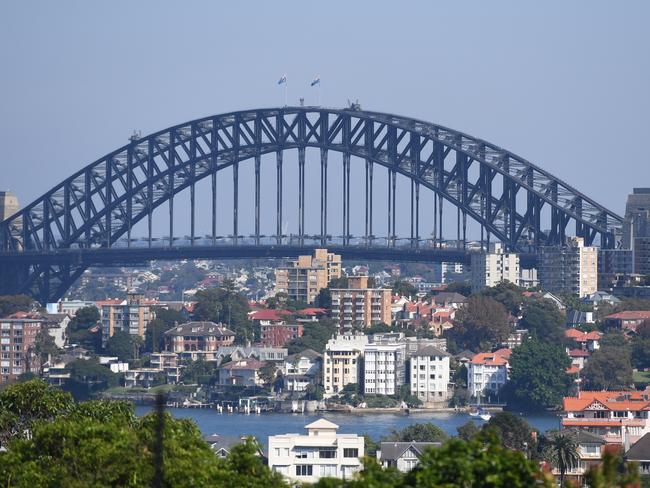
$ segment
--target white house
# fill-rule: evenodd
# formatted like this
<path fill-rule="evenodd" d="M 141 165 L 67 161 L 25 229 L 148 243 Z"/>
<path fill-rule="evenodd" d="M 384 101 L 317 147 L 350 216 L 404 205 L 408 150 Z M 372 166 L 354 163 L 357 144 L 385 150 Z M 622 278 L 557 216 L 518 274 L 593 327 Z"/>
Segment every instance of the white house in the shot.
<path fill-rule="evenodd" d="M 491 392 L 498 392 L 508 380 L 508 361 L 511 351 L 508 349 L 502 349 L 493 353 L 480 353 L 474 356 L 468 365 L 468 389 L 471 396 L 476 397 L 483 396 Z"/>
<path fill-rule="evenodd" d="M 286 357 L 283 363 L 282 368 L 284 380 L 285 390 L 290 391 L 305 391 L 307 386 L 312 383 L 316 383 L 316 380 L 321 371 L 322 361 L 322 356 L 312 349 L 307 349 L 298 353 Z"/>
<path fill-rule="evenodd" d="M 286 434 L 270 436 L 268 444 L 268 464 L 271 469 L 281 474 L 292 481 L 303 483 L 313 483 L 324 477 L 332 477 L 342 479 L 350 478 L 362 468 L 361 458 L 364 454 L 364 438 L 355 434 L 337 434 L 338 425 L 324 419 L 320 419 L 306 426 L 308 435 L 292 434 Z"/>
<path fill-rule="evenodd" d="M 450 377 L 450 354 L 432 346 L 427 346 L 420 349 L 411 357 L 410 364 L 410 382 L 411 394 L 419 398 L 423 403 L 427 404 L 445 402 L 448 400 L 448 388 Z"/>
<path fill-rule="evenodd" d="M 368 342 L 368 336 L 361 334 L 356 335 L 348 334 L 342 334 L 328 341 L 324 354 L 323 367 L 323 383 L 326 397 L 334 395 L 343 389 L 347 384 L 358 384 L 361 370 L 360 365 L 360 359 Z"/>

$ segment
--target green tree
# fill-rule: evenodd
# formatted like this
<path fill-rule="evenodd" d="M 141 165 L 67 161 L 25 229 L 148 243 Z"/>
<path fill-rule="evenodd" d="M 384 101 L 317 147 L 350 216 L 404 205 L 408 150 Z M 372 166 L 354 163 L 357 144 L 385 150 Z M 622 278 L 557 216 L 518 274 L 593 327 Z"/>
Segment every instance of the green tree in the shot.
<path fill-rule="evenodd" d="M 36 305 L 33 299 L 25 295 L 2 295 L 0 298 L 0 318 L 7 316 L 20 311 L 27 312 L 31 311 Z"/>
<path fill-rule="evenodd" d="M 286 345 L 289 354 L 294 354 L 309 349 L 316 351 L 323 351 L 327 342 L 336 332 L 336 324 L 332 319 L 326 318 L 322 318 L 317 322 L 304 324 L 303 336 L 299 338 L 293 339 Z"/>
<path fill-rule="evenodd" d="M 565 329 L 565 315 L 557 308 L 553 302 L 547 299 L 534 299 L 525 303 L 522 313 L 522 318 L 520 322 L 520 327 L 528 330 L 529 335 L 537 337 L 541 341 L 561 345 L 566 344 Z"/>
<path fill-rule="evenodd" d="M 45 382 L 39 379 L 12 385 L 0 391 L 0 444 L 6 446 L 10 439 L 24 437 L 31 429 L 35 422 L 42 421 L 52 421 L 59 413 L 69 411 L 73 405 L 72 397 L 69 393 L 50 388 Z"/>
<path fill-rule="evenodd" d="M 173 328 L 175 323 L 169 324 L 163 320 L 157 318 L 148 323 L 145 333 L 145 338 L 143 348 L 143 352 L 161 352 L 164 348 L 164 333 Z"/>
<path fill-rule="evenodd" d="M 476 425 L 476 423 L 470 420 L 464 424 L 458 427 L 457 428 L 458 437 L 463 440 L 469 441 L 476 437 L 482 430 Z"/>
<path fill-rule="evenodd" d="M 322 400 L 324 395 L 324 388 L 320 385 L 315 385 L 310 383 L 306 386 L 305 393 L 305 400 Z"/>
<path fill-rule="evenodd" d="M 607 347 L 603 345 L 601 348 L 593 352 L 582 372 L 583 388 L 590 390 L 623 390 L 631 388 L 633 383 L 633 375 L 630 354 L 626 348 L 620 347 Z"/>
<path fill-rule="evenodd" d="M 197 303 L 194 309 L 193 318 L 196 320 L 220 322 L 226 325 L 235 332 L 237 341 L 242 343 L 248 340 L 252 341 L 256 339 L 252 323 L 247 316 L 250 309 L 247 297 L 242 294 L 237 292 L 234 287 L 234 283 L 230 280 L 226 280 L 221 288 L 216 288 L 198 291 L 195 296 Z"/>
<path fill-rule="evenodd" d="M 140 337 L 134 336 L 124 331 L 117 331 L 108 339 L 105 350 L 108 355 L 119 357 L 118 358 L 122 361 L 128 362 L 136 359 L 139 355 L 139 350 L 142 344 Z"/>
<path fill-rule="evenodd" d="M 553 486 L 553 480 L 541 474 L 535 462 L 527 460 L 522 453 L 502 446 L 497 439 L 491 436 L 479 435 L 469 442 L 458 439 L 450 439 L 439 448 L 426 450 L 420 460 L 420 465 L 405 475 L 405 482 L 400 486 L 418 488 L 457 487 L 488 488 L 527 488 L 533 486 L 543 486 L 549 488 Z"/>
<path fill-rule="evenodd" d="M 413 441 L 422 442 L 441 442 L 447 440 L 448 438 L 447 434 L 439 427 L 431 423 L 417 423 L 408 426 L 401 430 L 392 430 L 390 434 L 383 439 L 384 441 L 401 442 L 409 442 Z"/>
<path fill-rule="evenodd" d="M 508 320 L 508 315 L 503 305 L 491 298 L 478 295 L 470 297 L 465 305 L 459 309 L 456 315 L 456 324 L 449 332 L 459 348 L 475 350 L 488 350 L 506 340 L 511 330 Z"/>
<path fill-rule="evenodd" d="M 509 313 L 514 316 L 518 316 L 524 299 L 522 293 L 525 290 L 512 283 L 504 281 L 499 283 L 493 287 L 487 287 L 480 292 L 481 295 L 491 298 L 502 304 Z"/>
<path fill-rule="evenodd" d="M 566 394 L 572 383 L 572 378 L 565 372 L 571 362 L 564 349 L 559 346 L 542 342 L 533 337 L 527 340 L 520 346 L 514 349 L 510 361 L 511 372 L 509 381 L 506 386 L 504 393 L 509 397 L 509 401 L 521 408 L 526 408 L 538 410 L 559 405 Z"/>
<path fill-rule="evenodd" d="M 493 415 L 487 423 L 483 426 L 483 430 L 488 431 L 492 431 L 497 435 L 504 447 L 517 450 L 523 452 L 527 452 L 527 450 L 534 450 L 535 444 L 532 427 L 523 419 L 519 416 L 507 411 L 502 411 Z"/>
<path fill-rule="evenodd" d="M 398 295 L 408 297 L 416 297 L 418 291 L 416 287 L 411 284 L 405 281 L 401 280 L 397 280 L 391 285 L 393 295 Z"/>
<path fill-rule="evenodd" d="M 99 323 L 100 319 L 100 315 L 99 311 L 96 307 L 92 306 L 79 309 L 68 325 L 67 331 L 68 337 L 68 342 L 72 344 L 78 344 L 91 350 L 97 352 L 101 349 L 101 328 Z"/>
<path fill-rule="evenodd" d="M 31 352 L 39 359 L 40 364 L 42 364 L 49 360 L 51 356 L 55 355 L 59 352 L 59 348 L 55 344 L 54 338 L 50 335 L 46 329 L 41 329 L 35 337 Z"/>
<path fill-rule="evenodd" d="M 618 450 L 606 447 L 600 463 L 592 466 L 588 470 L 585 476 L 586 485 L 592 488 L 638 488 L 640 485 L 640 478 L 637 463 L 625 463 Z"/>
<path fill-rule="evenodd" d="M 259 373 L 260 379 L 267 385 L 271 385 L 274 381 L 276 377 L 277 371 L 277 367 L 271 362 L 267 362 L 260 368 Z"/>
<path fill-rule="evenodd" d="M 454 293 L 454 292 L 462 295 L 468 298 L 471 294 L 472 287 L 470 282 L 464 281 L 456 281 L 456 282 L 449 283 L 445 289 L 446 292 Z"/>
<path fill-rule="evenodd" d="M 76 399 L 86 399 L 94 394 L 111 387 L 117 386 L 119 377 L 106 366 L 99 364 L 98 359 L 78 359 L 67 365 L 66 368 L 70 373 L 70 378 L 64 386 L 64 389 L 72 393 Z"/>
<path fill-rule="evenodd" d="M 635 368 L 644 369 L 650 367 L 650 320 L 646 320 L 639 326 L 638 326 L 636 335 L 632 337 L 631 350 L 631 356 L 632 364 Z"/>
<path fill-rule="evenodd" d="M 195 361 L 188 361 L 187 363 L 181 372 L 181 381 L 186 384 L 212 384 L 216 381 L 217 369 L 217 363 L 206 361 L 201 357 Z"/>
<path fill-rule="evenodd" d="M 554 467 L 558 469 L 560 473 L 560 486 L 564 486 L 564 482 L 566 471 L 572 469 L 578 464 L 580 457 L 578 449 L 578 443 L 575 434 L 571 432 L 567 433 L 556 432 L 549 435 L 550 441 L 543 454 L 544 458 L 550 461 Z"/>

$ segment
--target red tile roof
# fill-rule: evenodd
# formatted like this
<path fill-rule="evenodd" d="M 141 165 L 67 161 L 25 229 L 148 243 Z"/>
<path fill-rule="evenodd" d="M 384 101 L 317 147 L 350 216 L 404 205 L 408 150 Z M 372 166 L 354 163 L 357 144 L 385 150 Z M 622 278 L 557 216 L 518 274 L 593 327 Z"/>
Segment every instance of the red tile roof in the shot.
<path fill-rule="evenodd" d="M 512 350 L 508 348 L 502 348 L 495 351 L 494 354 L 498 355 L 507 360 L 508 359 L 509 359 L 512 353 Z"/>
<path fill-rule="evenodd" d="M 590 353 L 586 351 L 579 349 L 574 349 L 569 351 L 568 355 L 571 357 L 589 357 Z"/>
<path fill-rule="evenodd" d="M 623 312 L 616 313 L 605 317 L 605 319 L 622 320 L 641 320 L 650 319 L 650 311 L 621 311 Z"/>
<path fill-rule="evenodd" d="M 479 353 L 473 357 L 470 363 L 475 365 L 498 366 L 502 366 L 507 365 L 507 360 L 503 356 L 492 353 Z"/>
<path fill-rule="evenodd" d="M 580 369 L 577 365 L 573 364 L 568 368 L 566 369 L 566 373 L 569 374 L 578 374 L 580 370 Z"/>
<path fill-rule="evenodd" d="M 327 312 L 324 308 L 320 308 L 312 307 L 310 308 L 306 308 L 298 311 L 297 313 L 301 315 L 322 315 L 326 313 Z"/>
<path fill-rule="evenodd" d="M 265 309 L 259 309 L 261 310 L 256 310 L 249 313 L 250 320 L 282 320 L 286 318 L 286 316 L 292 314 L 287 310 Z"/>
<path fill-rule="evenodd" d="M 596 402 L 610 410 L 619 411 L 633 410 L 631 411 L 650 410 L 650 391 L 646 390 L 644 391 L 580 391 L 577 397 L 564 397 L 563 402 L 563 407 L 565 411 L 583 411 Z"/>

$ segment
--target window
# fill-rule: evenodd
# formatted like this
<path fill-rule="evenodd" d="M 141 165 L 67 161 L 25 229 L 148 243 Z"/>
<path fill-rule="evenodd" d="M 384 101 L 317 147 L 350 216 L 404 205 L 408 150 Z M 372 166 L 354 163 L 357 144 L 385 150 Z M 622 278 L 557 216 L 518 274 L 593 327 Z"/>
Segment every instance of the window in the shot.
<path fill-rule="evenodd" d="M 347 458 L 358 458 L 358 448 L 344 448 L 344 457 Z"/>
<path fill-rule="evenodd" d="M 337 452 L 336 448 L 320 448 L 319 453 L 319 458 L 323 459 L 324 458 L 336 458 L 336 452 Z"/>
<path fill-rule="evenodd" d="M 335 477 L 337 474 L 337 466 L 335 465 L 321 465 L 320 468 L 320 476 L 325 477 Z"/>
<path fill-rule="evenodd" d="M 298 465 L 294 468 L 296 468 L 296 476 L 312 476 L 313 470 L 313 466 L 311 465 Z"/>

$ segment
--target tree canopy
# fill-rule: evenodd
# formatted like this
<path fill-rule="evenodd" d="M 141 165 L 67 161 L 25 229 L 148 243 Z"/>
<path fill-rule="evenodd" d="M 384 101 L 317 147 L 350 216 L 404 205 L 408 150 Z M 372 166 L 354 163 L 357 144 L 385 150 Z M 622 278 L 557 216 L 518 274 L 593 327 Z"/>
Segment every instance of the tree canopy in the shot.
<path fill-rule="evenodd" d="M 523 307 L 522 316 L 520 323 L 520 327 L 527 330 L 530 336 L 535 336 L 541 341 L 558 345 L 562 345 L 566 343 L 565 332 L 565 316 L 556 306 L 553 302 L 547 299 L 535 299 L 526 302 Z"/>
<path fill-rule="evenodd" d="M 491 298 L 502 304 L 508 312 L 514 316 L 518 316 L 524 299 L 522 293 L 524 289 L 510 282 L 503 281 L 492 287 L 487 287 L 480 292 L 481 295 Z"/>
<path fill-rule="evenodd" d="M 0 318 L 7 316 L 20 311 L 28 312 L 34 307 L 35 303 L 33 299 L 25 295 L 2 295 L 0 298 Z"/>
<path fill-rule="evenodd" d="M 142 341 L 140 337 L 132 335 L 124 331 L 116 331 L 107 341 L 105 350 L 107 354 L 118 357 L 122 361 L 128 362 L 137 358 Z"/>
<path fill-rule="evenodd" d="M 511 402 L 515 404 L 520 408 L 538 410 L 559 405 L 572 383 L 572 378 L 565 372 L 572 362 L 561 346 L 549 343 L 544 343 L 534 337 L 527 340 L 520 346 L 514 349 L 510 360 L 511 372 L 509 381 L 505 388 L 505 392 Z"/>
<path fill-rule="evenodd" d="M 494 432 L 500 440 L 503 446 L 509 449 L 514 449 L 523 452 L 527 452 L 527 450 L 534 449 L 535 445 L 535 441 L 533 435 L 533 429 L 524 419 L 519 416 L 507 411 L 504 411 L 493 414 L 488 423 L 484 425 L 483 430 Z"/>
<path fill-rule="evenodd" d="M 603 343 L 600 348 L 592 353 L 586 365 L 582 370 L 583 388 L 591 390 L 625 390 L 631 388 L 633 383 L 633 373 L 629 348 Z"/>
<path fill-rule="evenodd" d="M 195 320 L 218 322 L 224 323 L 235 332 L 237 341 L 242 343 L 248 340 L 253 341 L 255 336 L 252 324 L 248 317 L 248 313 L 250 310 L 248 300 L 243 294 L 239 293 L 234 289 L 234 283 L 230 280 L 226 280 L 221 288 L 215 288 L 198 291 L 195 296 L 197 303 L 194 309 L 193 316 Z"/>
<path fill-rule="evenodd" d="M 479 295 L 475 295 L 470 297 L 465 305 L 457 311 L 455 326 L 449 331 L 457 346 L 462 349 L 481 350 L 489 350 L 506 340 L 511 330 L 508 320 L 508 313 L 502 304 L 491 298 Z"/>
<path fill-rule="evenodd" d="M 306 349 L 312 349 L 318 352 L 323 351 L 327 342 L 336 332 L 336 324 L 332 319 L 326 318 L 321 318 L 318 322 L 308 323 L 304 324 L 303 334 L 301 337 L 293 339 L 286 346 L 289 354 L 294 354 L 302 351 Z"/>
<path fill-rule="evenodd" d="M 420 442 L 434 442 L 447 440 L 448 436 L 441 428 L 431 423 L 417 423 L 408 426 L 399 431 L 394 430 L 383 440 L 387 441 L 404 442 L 409 442 L 413 441 Z"/>

